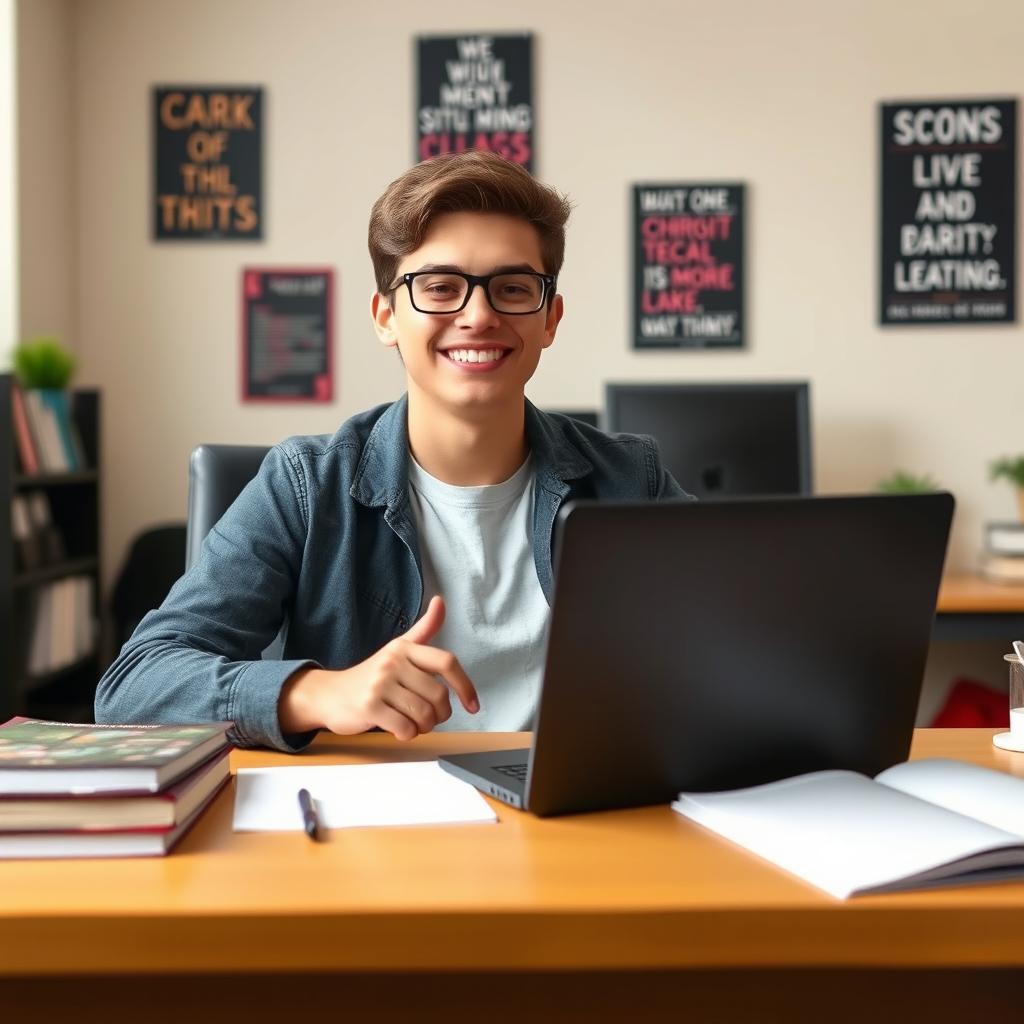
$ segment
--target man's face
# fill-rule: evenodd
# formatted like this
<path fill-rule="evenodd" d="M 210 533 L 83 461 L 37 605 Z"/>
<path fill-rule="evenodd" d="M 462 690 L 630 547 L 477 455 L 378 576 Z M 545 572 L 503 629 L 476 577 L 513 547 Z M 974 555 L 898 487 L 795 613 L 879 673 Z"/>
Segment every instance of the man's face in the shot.
<path fill-rule="evenodd" d="M 535 371 L 542 350 L 551 345 L 563 310 L 560 295 L 533 314 L 500 314 L 492 308 L 482 287 L 473 288 L 466 306 L 458 313 L 442 314 L 418 312 L 412 305 L 404 282 L 394 293 L 394 310 L 380 294 L 374 294 L 372 308 L 377 334 L 385 345 L 398 348 L 405 366 L 410 390 L 456 413 L 476 415 L 521 399 L 526 384 Z M 526 267 L 544 273 L 537 230 L 527 222 L 502 214 L 460 212 L 440 215 L 433 220 L 420 247 L 401 261 L 396 276 L 440 265 L 474 275 L 486 275 L 504 267 Z"/>

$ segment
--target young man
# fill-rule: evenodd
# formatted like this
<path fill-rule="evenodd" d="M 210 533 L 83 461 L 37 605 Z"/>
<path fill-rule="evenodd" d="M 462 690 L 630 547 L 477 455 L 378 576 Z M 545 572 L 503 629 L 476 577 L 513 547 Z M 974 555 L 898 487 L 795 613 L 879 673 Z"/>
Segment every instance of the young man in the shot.
<path fill-rule="evenodd" d="M 354 416 L 332 436 L 294 437 L 271 449 L 259 472 L 207 538 L 200 558 L 158 609 L 148 614 L 97 686 L 97 722 L 232 720 L 236 743 L 299 750 L 321 729 L 349 735 L 380 727 L 404 741 L 436 728 L 512 731 L 530 728 L 536 705 L 552 580 L 552 529 L 559 506 L 570 498 L 649 499 L 686 496 L 662 466 L 650 438 L 605 434 L 561 416 L 544 415 L 524 398 L 524 388 L 555 336 L 564 308 L 555 284 L 563 259 L 568 202 L 516 165 L 489 153 L 471 152 L 420 163 L 391 184 L 372 210 L 368 240 L 377 286 L 371 305 L 375 329 L 383 345 L 397 349 L 407 373 L 407 394 L 394 403 Z M 262 660 L 260 656 L 286 622 L 284 661 Z"/>

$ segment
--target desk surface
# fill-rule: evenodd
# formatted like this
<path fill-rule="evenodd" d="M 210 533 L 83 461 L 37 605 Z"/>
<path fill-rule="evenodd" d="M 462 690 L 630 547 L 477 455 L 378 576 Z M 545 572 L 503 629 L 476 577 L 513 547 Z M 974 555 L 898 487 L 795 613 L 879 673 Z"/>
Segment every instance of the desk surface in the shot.
<path fill-rule="evenodd" d="M 664 806 L 542 820 L 496 803 L 500 824 L 333 831 L 328 842 L 315 845 L 302 834 L 233 834 L 230 828 L 234 786 L 228 786 L 172 855 L 160 859 L 0 862 L 0 974 L 35 974 L 184 971 L 485 969 L 890 965 L 1024 965 L 1024 883 L 862 898 L 841 904 L 681 818 Z M 322 763 L 433 758 L 444 752 L 522 745 L 523 734 L 436 734 L 402 745 L 383 733 L 347 739 L 322 736 L 303 760 Z M 1024 775 L 1024 756 L 993 749 L 989 730 L 917 730 L 912 756 L 951 755 Z M 232 767 L 294 763 L 288 756 L 263 751 L 235 751 Z"/>
<path fill-rule="evenodd" d="M 949 574 L 943 579 L 938 598 L 937 609 L 939 613 L 1024 613 L 1024 587 L 989 582 L 976 574 Z"/>

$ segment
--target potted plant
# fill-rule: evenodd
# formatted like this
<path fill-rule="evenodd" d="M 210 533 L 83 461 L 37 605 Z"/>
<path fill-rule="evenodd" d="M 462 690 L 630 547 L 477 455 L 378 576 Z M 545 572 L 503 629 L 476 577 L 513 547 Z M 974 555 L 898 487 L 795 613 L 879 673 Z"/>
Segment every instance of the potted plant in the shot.
<path fill-rule="evenodd" d="M 14 371 L 24 389 L 55 390 L 66 390 L 76 366 L 75 356 L 54 337 L 40 337 L 20 344 L 14 350 Z"/>
<path fill-rule="evenodd" d="M 997 480 L 1003 478 L 1011 482 L 1016 489 L 1017 500 L 1020 520 L 1024 524 L 1024 454 L 1011 457 L 1002 457 L 992 462 L 990 466 L 990 475 L 992 480 Z"/>
<path fill-rule="evenodd" d="M 896 470 L 889 476 L 879 482 L 876 489 L 880 492 L 890 494 L 905 494 L 932 493 L 940 489 L 939 484 L 927 475 L 916 475 L 903 470 Z"/>

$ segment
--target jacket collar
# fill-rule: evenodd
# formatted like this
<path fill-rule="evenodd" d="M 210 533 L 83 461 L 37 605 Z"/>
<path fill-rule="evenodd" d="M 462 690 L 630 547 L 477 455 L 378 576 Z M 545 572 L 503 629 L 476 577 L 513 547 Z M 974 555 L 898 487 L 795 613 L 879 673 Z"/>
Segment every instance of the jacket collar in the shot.
<path fill-rule="evenodd" d="M 401 398 L 388 406 L 373 426 L 365 443 L 350 491 L 351 497 L 368 507 L 386 506 L 396 510 L 407 502 L 408 474 L 408 397 L 404 393 Z M 567 492 L 566 482 L 586 475 L 592 471 L 593 465 L 580 450 L 566 438 L 557 421 L 540 411 L 528 400 L 524 399 L 526 436 L 532 452 L 538 483 L 550 490 L 560 493 Z"/>
<path fill-rule="evenodd" d="M 398 400 L 386 407 L 370 431 L 364 446 L 350 491 L 351 497 L 368 507 L 400 507 L 407 499 L 408 461 L 407 395 L 403 394 Z"/>
<path fill-rule="evenodd" d="M 580 450 L 567 439 L 557 420 L 540 411 L 527 399 L 525 403 L 525 424 L 527 439 L 532 452 L 538 483 L 557 493 L 564 494 L 568 492 L 567 482 L 587 475 L 594 469 L 593 465 Z"/>

